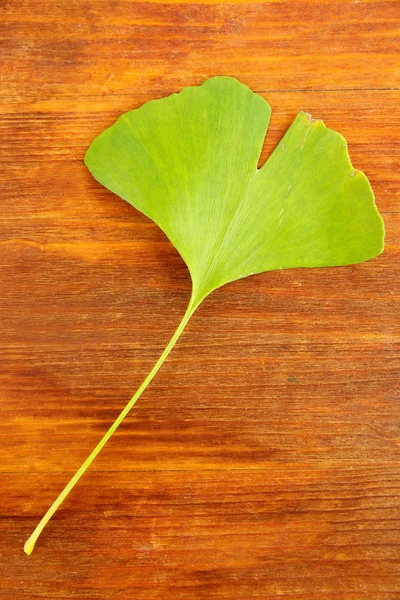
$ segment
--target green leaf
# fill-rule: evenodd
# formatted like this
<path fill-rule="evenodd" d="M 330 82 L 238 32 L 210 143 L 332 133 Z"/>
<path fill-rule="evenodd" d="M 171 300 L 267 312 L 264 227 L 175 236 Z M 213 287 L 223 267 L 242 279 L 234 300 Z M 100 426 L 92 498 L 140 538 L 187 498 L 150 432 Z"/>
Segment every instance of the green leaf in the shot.
<path fill-rule="evenodd" d="M 383 224 L 375 206 L 372 190 L 364 173 L 354 171 L 349 158 L 345 138 L 301 112 L 262 169 L 257 166 L 271 111 L 266 101 L 237 80 L 226 77 L 214 77 L 199 87 L 189 87 L 164 99 L 148 102 L 141 107 L 125 114 L 94 140 L 86 155 L 85 162 L 95 178 L 157 223 L 180 253 L 191 273 L 195 300 L 200 301 L 208 294 L 225 283 L 252 274 L 281 268 L 334 266 L 361 262 L 379 254 L 383 248 Z"/>
<path fill-rule="evenodd" d="M 278 269 L 345 265 L 364 261 L 382 253 L 384 234 L 383 222 L 375 206 L 373 192 L 365 175 L 351 166 L 345 138 L 301 112 L 262 169 L 257 167 L 271 111 L 266 101 L 232 77 L 214 77 L 199 87 L 189 87 L 166 98 L 148 102 L 139 108 L 125 114 L 93 141 L 85 157 L 86 165 L 97 180 L 156 222 L 180 253 L 189 268 L 193 285 L 192 297 L 180 324 L 156 364 L 113 424 L 49 509 L 24 546 L 25 552 L 30 555 L 42 530 L 152 380 L 178 339 L 194 311 L 208 294 L 226 283 L 257 273 Z"/>

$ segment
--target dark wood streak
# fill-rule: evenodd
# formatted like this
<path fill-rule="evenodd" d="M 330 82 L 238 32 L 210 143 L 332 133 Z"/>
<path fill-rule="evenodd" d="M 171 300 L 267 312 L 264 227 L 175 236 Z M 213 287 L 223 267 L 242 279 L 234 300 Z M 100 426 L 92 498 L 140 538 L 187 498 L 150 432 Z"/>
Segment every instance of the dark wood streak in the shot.
<path fill-rule="evenodd" d="M 1 599 L 129 599 L 394 600 L 400 596 L 399 280 L 399 72 L 397 59 L 399 7 L 397 1 L 214 2 L 63 1 L 24 0 L 4 3 L 2 10 L 0 113 L 1 197 L 0 242 L 0 415 L 3 427 L 0 448 L 0 547 L 3 569 L 0 575 Z M 26 558 L 21 548 L 34 526 L 151 368 L 180 320 L 190 296 L 190 281 L 184 263 L 156 226 L 93 180 L 83 164 L 83 155 L 93 137 L 115 120 L 120 113 L 216 74 L 233 75 L 264 95 L 274 110 L 260 163 L 264 162 L 299 110 L 306 110 L 346 136 L 353 165 L 368 175 L 387 229 L 385 254 L 365 264 L 335 269 L 285 271 L 252 277 L 220 289 L 203 304 L 149 389 L 43 534 L 32 556 Z"/>

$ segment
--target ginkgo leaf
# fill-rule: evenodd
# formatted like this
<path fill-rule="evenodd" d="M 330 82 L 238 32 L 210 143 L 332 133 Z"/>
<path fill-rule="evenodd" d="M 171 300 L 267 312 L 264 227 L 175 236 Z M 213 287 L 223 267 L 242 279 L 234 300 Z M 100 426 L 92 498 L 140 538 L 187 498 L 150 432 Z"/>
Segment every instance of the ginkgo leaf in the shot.
<path fill-rule="evenodd" d="M 282 268 L 343 265 L 364 261 L 382 252 L 383 225 L 374 203 L 373 192 L 365 175 L 351 167 L 345 138 L 301 112 L 262 169 L 257 167 L 271 111 L 264 99 L 233 78 L 216 76 L 199 87 L 189 87 L 164 99 L 148 102 L 141 107 L 125 114 L 94 140 L 84 161 L 96 179 L 155 221 L 181 254 L 191 273 L 195 301 L 200 301 L 213 290 L 228 282 L 255 273 Z"/>
<path fill-rule="evenodd" d="M 189 87 L 166 98 L 148 102 L 139 108 L 125 114 L 94 140 L 86 154 L 85 163 L 96 179 L 158 224 L 186 262 L 192 279 L 192 295 L 186 312 L 171 340 L 154 367 L 117 419 L 45 515 L 25 545 L 25 551 L 30 554 L 43 528 L 122 421 L 155 375 L 176 342 L 193 312 L 207 295 L 224 284 L 257 273 L 286 268 L 336 266 L 362 262 L 379 254 L 383 249 L 384 229 L 382 220 L 375 205 L 373 193 L 365 174 L 352 168 L 344 137 L 302 111 L 262 168 L 257 167 L 271 112 L 270 106 L 264 99 L 233 78 L 216 76 L 198 87 Z"/>

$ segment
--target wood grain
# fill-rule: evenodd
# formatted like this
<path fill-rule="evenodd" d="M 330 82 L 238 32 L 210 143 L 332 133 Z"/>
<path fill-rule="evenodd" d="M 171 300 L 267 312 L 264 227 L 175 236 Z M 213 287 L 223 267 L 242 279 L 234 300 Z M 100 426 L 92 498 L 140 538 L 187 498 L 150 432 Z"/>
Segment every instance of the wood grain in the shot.
<path fill-rule="evenodd" d="M 384 600 L 400 598 L 399 267 L 400 126 L 399 101 L 399 3 L 394 1 L 198 2 L 73 0 L 51 3 L 40 0 L 6 1 L 2 6 L 0 117 L 1 188 L 0 251 L 0 415 L 3 426 L 0 447 L 0 557 L 0 599 L 152 599 Z M 353 164 L 368 175 L 387 229 L 385 254 L 362 265 L 332 269 L 292 270 L 255 276 L 219 289 L 197 312 L 161 372 L 43 534 L 32 556 L 26 558 L 21 547 L 37 522 L 151 368 L 180 320 L 189 298 L 190 282 L 186 268 L 159 228 L 93 180 L 81 161 L 92 138 L 125 111 L 216 74 L 233 75 L 263 95 L 274 110 L 260 163 L 266 159 L 299 110 L 306 110 L 346 136 Z"/>

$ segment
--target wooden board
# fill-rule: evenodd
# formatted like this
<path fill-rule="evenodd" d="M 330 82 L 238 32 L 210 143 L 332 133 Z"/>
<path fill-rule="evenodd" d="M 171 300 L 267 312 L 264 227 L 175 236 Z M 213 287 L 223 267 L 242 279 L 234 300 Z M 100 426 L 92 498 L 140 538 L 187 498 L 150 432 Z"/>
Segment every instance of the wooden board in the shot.
<path fill-rule="evenodd" d="M 0 247 L 0 414 L 2 422 L 0 449 L 1 599 L 129 599 L 392 600 L 400 597 L 399 279 L 400 102 L 398 57 L 400 7 L 398 1 L 354 1 L 186 2 L 78 0 L 5 0 L 2 10 L 0 113 L 1 190 Z M 360 265 L 333 269 L 295 270 L 259 275 L 227 286 L 211 296 L 197 312 L 157 378 L 46 529 L 30 558 L 23 554 L 23 544 L 44 512 L 125 404 L 158 357 L 182 316 L 189 298 L 190 282 L 185 266 L 158 227 L 94 181 L 83 164 L 84 153 L 94 136 L 127 110 L 218 74 L 233 75 L 267 98 L 274 112 L 261 161 L 265 160 L 300 109 L 309 112 L 346 136 L 353 165 L 368 175 L 386 226 L 386 250 L 379 258 Z"/>

